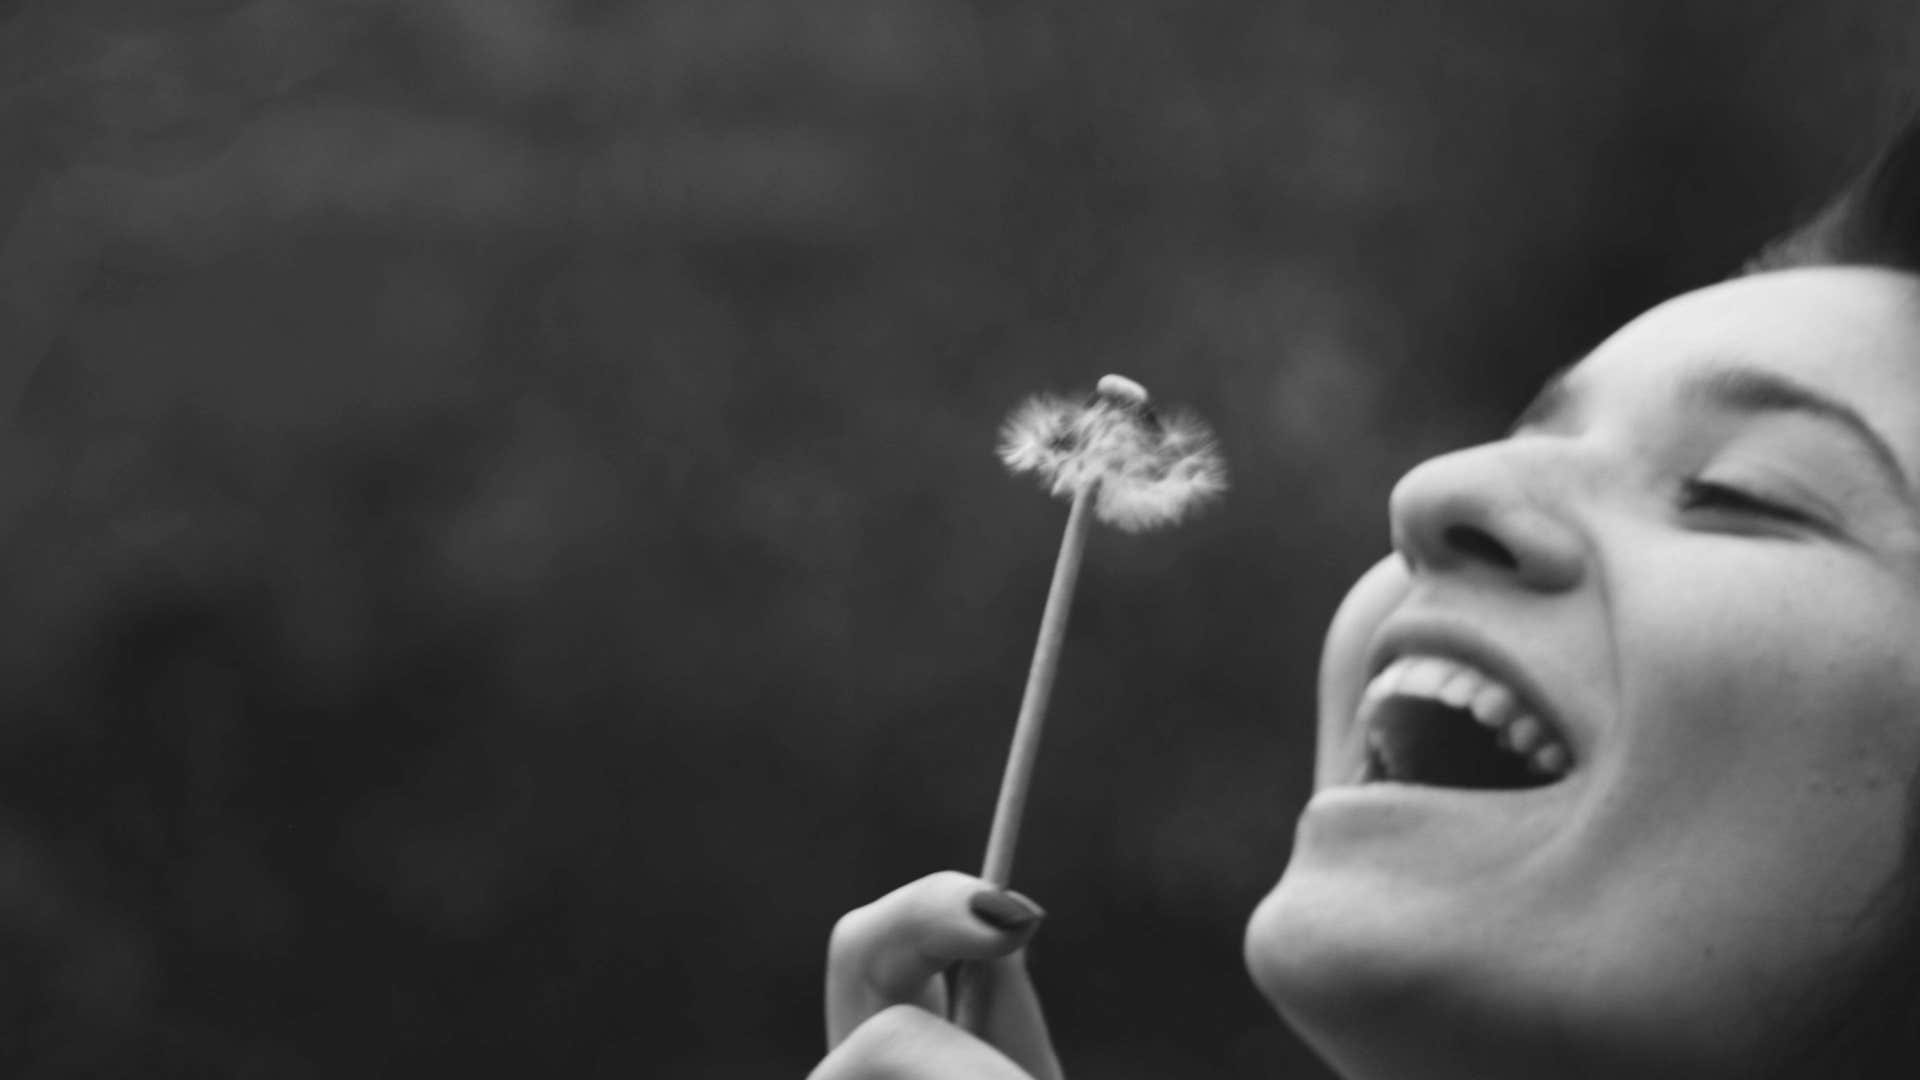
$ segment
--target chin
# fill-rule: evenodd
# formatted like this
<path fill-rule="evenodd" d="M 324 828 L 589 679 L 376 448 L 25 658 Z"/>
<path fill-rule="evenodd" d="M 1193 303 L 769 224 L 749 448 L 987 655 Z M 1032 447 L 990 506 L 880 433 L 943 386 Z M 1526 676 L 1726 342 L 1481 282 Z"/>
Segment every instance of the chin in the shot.
<path fill-rule="evenodd" d="M 1294 1031 L 1343 1077 L 1371 1080 L 1413 1076 L 1413 1063 L 1390 1060 L 1396 1055 L 1364 1052 L 1389 1041 L 1404 1043 L 1396 1023 L 1424 997 L 1419 959 L 1389 940 L 1390 928 L 1376 925 L 1385 915 L 1324 887 L 1325 883 L 1292 867 L 1255 910 L 1247 926 L 1243 945 L 1245 964 L 1256 987 Z"/>
<path fill-rule="evenodd" d="M 1746 1068 L 1728 1070 L 1724 1046 L 1717 1055 L 1669 1042 L 1674 1033 L 1636 1029 L 1646 1016 L 1630 1017 L 1592 997 L 1601 988 L 1549 977 L 1517 951 L 1492 940 L 1443 934 L 1413 911 L 1339 885 L 1337 876 L 1291 868 L 1254 911 L 1243 940 L 1244 961 L 1255 985 L 1302 1040 L 1345 1080 L 1534 1080 L 1546 1076 L 1715 1077 L 1760 1075 Z"/>
<path fill-rule="evenodd" d="M 1351 1049 L 1392 1039 L 1397 1017 L 1403 1016 L 1428 994 L 1418 957 L 1390 942 L 1382 928 L 1367 925 L 1380 917 L 1330 894 L 1293 868 L 1261 902 L 1248 923 L 1243 942 L 1244 961 L 1255 986 L 1299 1036 L 1345 1078 L 1386 1078 L 1414 1074 L 1396 1071 L 1390 1062 L 1365 1059 Z"/>
<path fill-rule="evenodd" d="M 1542 1076 L 1707 1080 L 1762 1077 L 1783 1047 L 1746 1042 L 1730 1029 L 1682 1022 L 1604 982 L 1582 982 L 1566 964 L 1528 965 L 1525 953 L 1484 938 L 1460 938 L 1324 881 L 1320 875 L 1289 870 L 1248 921 L 1243 951 L 1248 973 L 1288 1026 L 1344 1080 L 1537 1080 Z"/>

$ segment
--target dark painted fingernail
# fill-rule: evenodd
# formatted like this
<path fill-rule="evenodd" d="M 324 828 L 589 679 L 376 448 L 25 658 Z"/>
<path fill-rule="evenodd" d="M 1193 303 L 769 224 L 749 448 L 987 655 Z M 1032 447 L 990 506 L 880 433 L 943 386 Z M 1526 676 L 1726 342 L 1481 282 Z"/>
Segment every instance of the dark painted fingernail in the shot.
<path fill-rule="evenodd" d="M 1032 926 L 1045 917 L 1045 911 L 1032 900 L 1017 892 L 1010 890 L 984 889 L 974 894 L 969 901 L 969 909 L 974 916 L 986 924 L 1004 932 L 1017 932 Z"/>

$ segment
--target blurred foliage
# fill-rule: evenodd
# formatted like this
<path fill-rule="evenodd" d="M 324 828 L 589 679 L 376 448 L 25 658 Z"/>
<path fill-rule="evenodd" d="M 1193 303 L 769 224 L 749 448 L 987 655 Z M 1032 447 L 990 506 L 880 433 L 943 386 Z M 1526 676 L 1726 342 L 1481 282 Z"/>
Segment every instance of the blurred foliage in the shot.
<path fill-rule="evenodd" d="M 1384 496 L 1397 473 L 1431 451 L 1494 434 L 1539 378 L 1651 300 L 1714 278 L 1815 204 L 1912 101 L 1916 30 L 1895 0 L 1467 0 L 1446 4 L 1337 0 L 15 0 L 0 19 L 0 711 L 0 1073 L 11 1076 L 345 1077 L 437 1069 L 567 1076 L 802 1076 L 817 1053 L 821 946 L 836 914 L 928 870 L 976 865 L 1062 516 L 1060 506 L 1002 474 L 990 451 L 998 420 L 1020 397 L 1121 371 L 1210 418 L 1223 436 L 1237 490 L 1203 521 L 1160 536 L 1096 535 L 1078 600 L 1017 878 L 1053 912 L 1033 960 L 1076 1076 L 1322 1076 L 1239 971 L 1240 924 L 1281 868 L 1307 781 L 1317 637 L 1346 583 L 1385 549 Z"/>

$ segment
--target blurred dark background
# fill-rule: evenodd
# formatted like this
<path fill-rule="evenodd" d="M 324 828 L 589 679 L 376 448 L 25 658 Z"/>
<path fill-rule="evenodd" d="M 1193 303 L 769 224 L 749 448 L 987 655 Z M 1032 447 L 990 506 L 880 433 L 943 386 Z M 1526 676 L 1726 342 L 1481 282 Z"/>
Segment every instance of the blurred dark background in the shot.
<path fill-rule="evenodd" d="M 1236 489 L 1200 521 L 1161 534 L 1093 536 L 1016 877 L 1052 914 L 1033 953 L 1066 1061 L 1080 1078 L 1325 1076 L 1255 994 L 1238 960 L 1242 920 L 1281 871 L 1308 779 L 1313 673 L 1321 630 L 1348 581 L 1385 550 L 1385 494 L 1398 473 L 1432 451 L 1495 435 L 1540 378 L 1654 299 L 1715 279 L 1820 201 L 1916 98 L 1920 29 L 1906 0 L 1401 0 L 17 0 L 0 3 L 0 891 L 0 1077 L 355 1077 L 440 1071 L 580 1077 L 802 1077 L 817 1057 L 823 942 L 837 914 L 929 870 L 976 867 L 1065 509 L 994 461 L 995 428 L 1020 397 L 1123 372 L 1213 421 Z"/>

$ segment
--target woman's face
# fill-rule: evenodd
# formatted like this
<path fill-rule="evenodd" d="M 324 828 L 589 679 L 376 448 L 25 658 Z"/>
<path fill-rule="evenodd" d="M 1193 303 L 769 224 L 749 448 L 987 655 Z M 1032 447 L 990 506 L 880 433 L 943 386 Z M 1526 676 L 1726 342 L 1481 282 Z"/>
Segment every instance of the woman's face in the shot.
<path fill-rule="evenodd" d="M 1321 669 L 1315 795 L 1301 817 L 1290 865 L 1247 928 L 1247 962 L 1259 986 L 1322 1053 L 1353 1077 L 1748 1073 L 1858 969 L 1848 952 L 1876 932 L 1874 903 L 1901 866 L 1910 778 L 1920 761 L 1920 281 L 1887 270 L 1824 267 L 1748 277 L 1679 297 L 1626 326 L 1546 389 L 1508 438 L 1429 460 L 1406 475 L 1389 499 L 1394 553 L 1356 583 L 1331 625 Z"/>

